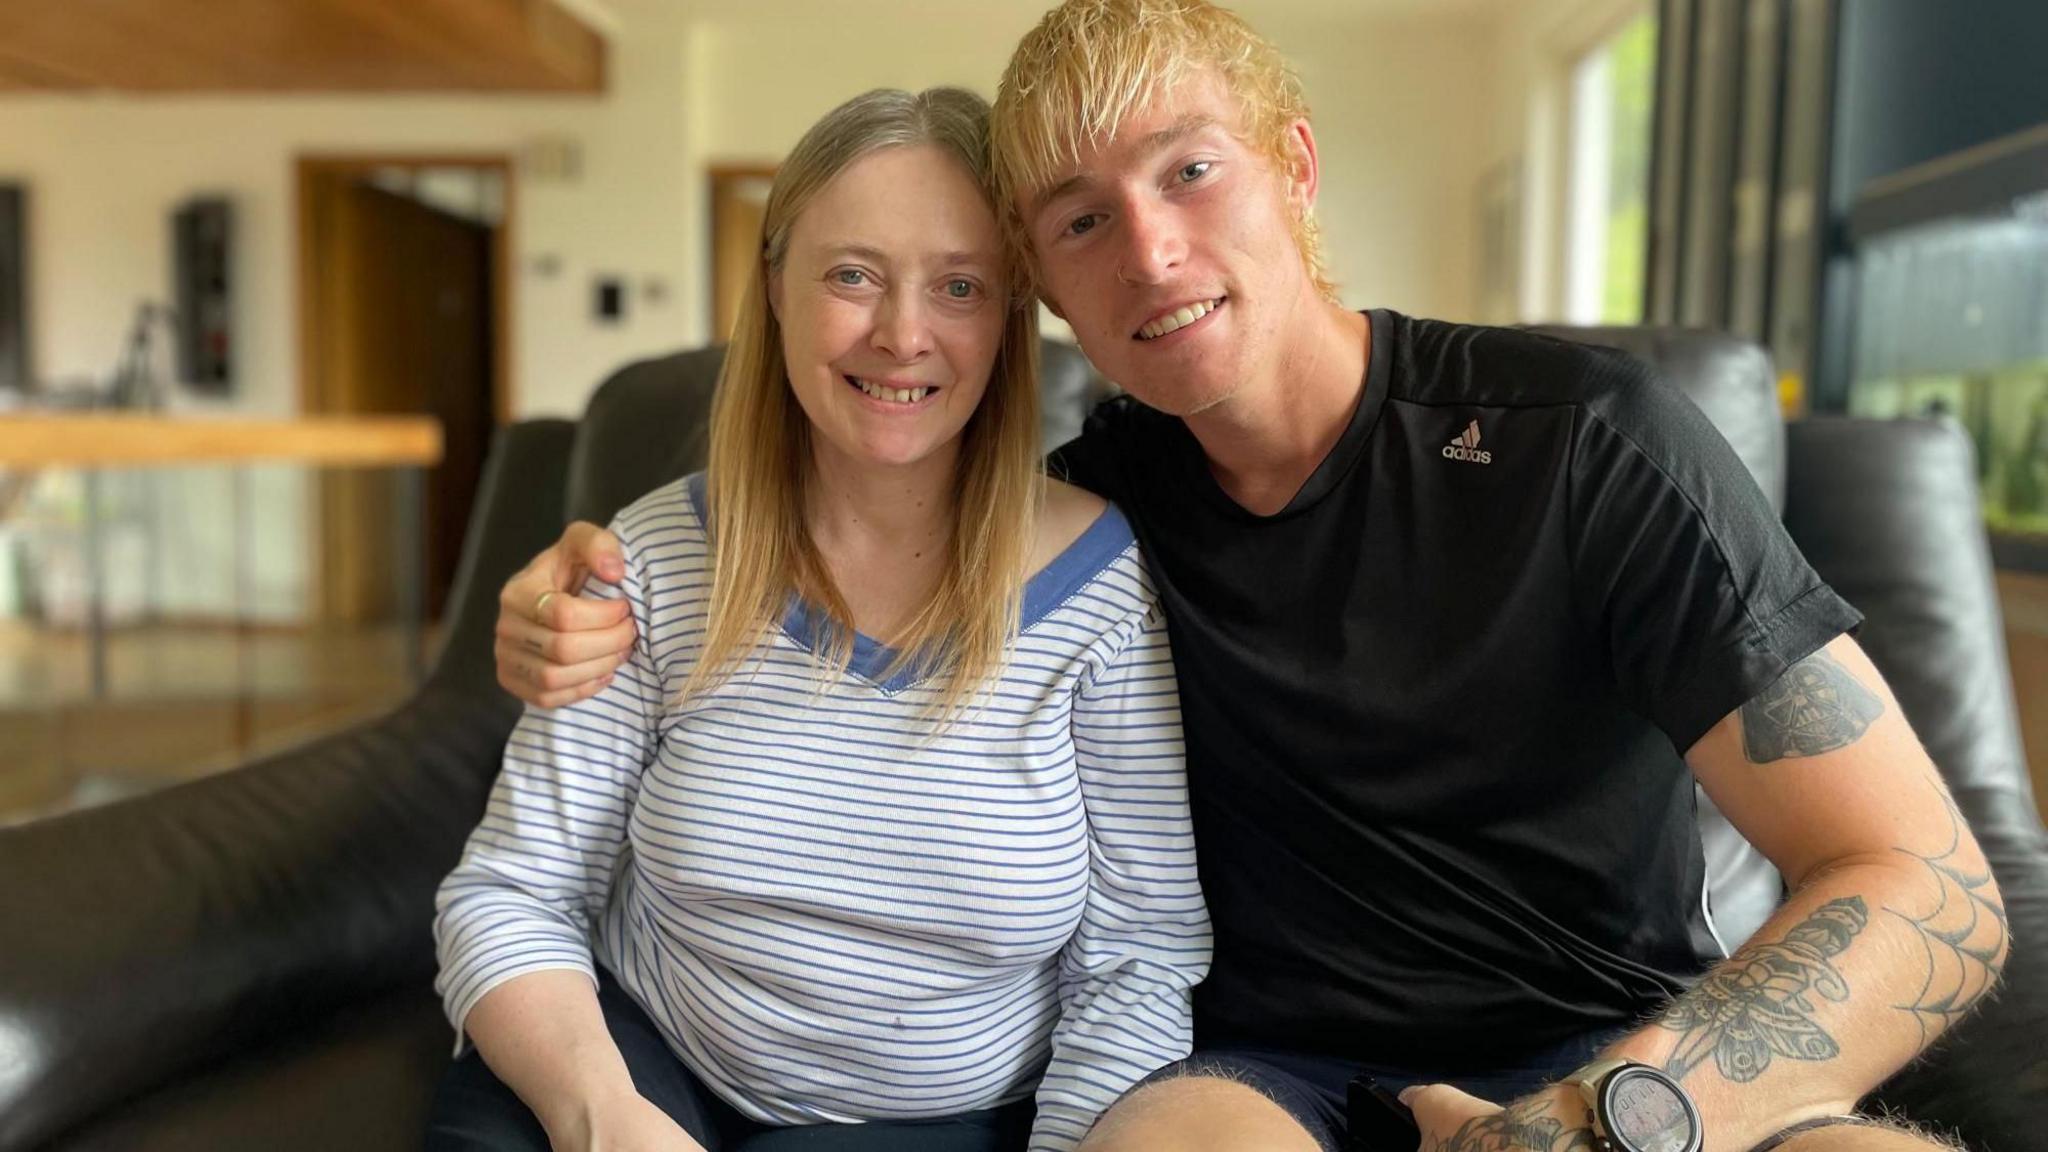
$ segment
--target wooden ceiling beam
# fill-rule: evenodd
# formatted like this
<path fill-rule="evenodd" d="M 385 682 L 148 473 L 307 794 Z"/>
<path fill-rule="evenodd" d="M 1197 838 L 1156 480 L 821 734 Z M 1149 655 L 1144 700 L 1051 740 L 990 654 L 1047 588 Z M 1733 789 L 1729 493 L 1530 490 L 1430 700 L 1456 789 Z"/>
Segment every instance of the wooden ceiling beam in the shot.
<path fill-rule="evenodd" d="M 192 92 L 453 91 L 603 93 L 607 49 L 603 37 L 553 0 L 0 0 L 0 89 L 98 89 L 145 93 Z"/>
<path fill-rule="evenodd" d="M 0 49 L 0 90 L 16 91 L 86 89 L 94 86 L 87 78 L 62 72 L 33 61 L 17 59 L 7 49 Z"/>

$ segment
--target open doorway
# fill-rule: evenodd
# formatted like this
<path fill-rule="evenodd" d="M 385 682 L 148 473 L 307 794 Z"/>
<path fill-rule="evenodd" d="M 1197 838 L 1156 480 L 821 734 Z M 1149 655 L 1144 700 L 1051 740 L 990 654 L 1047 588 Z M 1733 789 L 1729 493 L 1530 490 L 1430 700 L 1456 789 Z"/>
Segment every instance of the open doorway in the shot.
<path fill-rule="evenodd" d="M 446 437 L 443 459 L 422 484 L 423 607 L 428 620 L 439 619 L 445 607 L 493 427 L 512 412 L 509 370 L 509 244 L 514 204 L 511 161 L 506 157 L 382 156 L 317 156 L 297 161 L 297 196 L 300 245 L 299 305 L 301 400 L 307 414 L 428 414 L 440 419 Z M 402 613 L 401 561 L 392 551 L 397 476 L 329 473 L 319 479 L 313 602 L 319 620 L 337 624 L 379 624 Z"/>

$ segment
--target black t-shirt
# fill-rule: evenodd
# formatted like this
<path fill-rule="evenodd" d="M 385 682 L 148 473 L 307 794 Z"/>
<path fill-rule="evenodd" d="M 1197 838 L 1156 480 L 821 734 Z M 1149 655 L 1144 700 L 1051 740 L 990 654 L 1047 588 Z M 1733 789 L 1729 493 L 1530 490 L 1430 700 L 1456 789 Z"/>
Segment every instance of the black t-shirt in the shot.
<path fill-rule="evenodd" d="M 1256 517 L 1223 493 L 1186 424 L 1121 397 L 1096 410 L 1081 437 L 1055 453 L 1054 471 L 1119 503 L 1135 526 L 1163 599 L 1180 684 L 1200 871 L 1217 933 L 1213 972 L 1195 994 L 1199 1044 L 1272 1046 L 1418 1070 L 1486 1068 L 1595 1030 L 1628 1027 L 1681 991 L 1699 970 L 1703 874 L 1693 783 L 1680 754 L 1720 719 L 1861 618 L 1806 565 L 1733 451 L 1692 404 L 1633 357 L 1520 332 L 1419 320 L 1376 311 L 1363 398 L 1342 438 L 1284 511 Z"/>

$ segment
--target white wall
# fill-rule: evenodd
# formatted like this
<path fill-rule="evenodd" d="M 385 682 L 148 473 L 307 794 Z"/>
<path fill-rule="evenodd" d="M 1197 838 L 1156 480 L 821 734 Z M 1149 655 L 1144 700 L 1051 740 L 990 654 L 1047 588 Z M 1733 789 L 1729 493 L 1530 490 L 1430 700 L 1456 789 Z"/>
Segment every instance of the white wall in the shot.
<path fill-rule="evenodd" d="M 238 208 L 236 409 L 284 415 L 297 409 L 293 158 L 308 152 L 518 153 L 534 140 L 569 137 L 582 146 L 583 175 L 570 183 L 518 175 L 513 370 L 516 415 L 574 414 L 603 374 L 626 359 L 701 340 L 707 328 L 704 169 L 709 163 L 776 159 L 832 104 L 867 87 L 959 83 L 990 95 L 1012 45 L 1039 18 L 1036 4 L 725 4 L 695 17 L 687 0 L 607 0 L 616 16 L 610 91 L 602 98 L 0 96 L 0 177 L 31 184 L 32 339 L 41 378 L 105 377 L 137 301 L 168 296 L 168 212 L 188 195 L 227 193 Z M 1460 316 L 1472 300 L 1472 187 L 1496 101 L 1487 20 L 1465 7 L 1437 19 L 1400 6 L 1390 16 L 1342 15 L 1342 6 L 1317 5 L 1306 15 L 1284 0 L 1256 0 L 1241 7 L 1299 66 L 1314 107 L 1327 176 L 1321 208 L 1333 267 L 1350 301 Z M 635 297 L 626 323 L 601 326 L 589 317 L 590 279 L 601 272 L 669 286 L 666 303 L 651 307 Z M 543 256 L 560 266 L 552 277 L 536 270 Z"/>
<path fill-rule="evenodd" d="M 691 176 L 685 117 L 686 8 L 660 0 L 645 0 L 613 46 L 610 92 L 597 98 L 357 97 L 350 98 L 43 96 L 0 96 L 0 177 L 31 185 L 31 328 L 37 374 L 44 379 L 106 375 L 137 299 L 165 299 L 169 291 L 168 214 L 194 193 L 227 194 L 236 204 L 236 408 L 281 415 L 297 410 L 294 159 L 304 153 L 519 153 L 531 140 L 567 136 L 582 144 L 583 175 L 572 182 L 518 178 L 513 372 L 517 414 L 574 413 L 599 375 L 627 358 L 699 338 L 701 325 L 677 291 L 658 309 L 635 308 L 619 326 L 598 326 L 588 315 L 589 278 L 598 271 L 681 286 L 698 247 L 688 225 L 699 184 Z M 561 274 L 546 279 L 533 271 L 535 257 L 558 257 Z"/>
<path fill-rule="evenodd" d="M 1646 0 L 1543 0 L 1539 3 L 1505 3 L 1493 22 L 1490 69 L 1496 79 L 1486 131 L 1486 165 L 1509 164 L 1521 171 L 1523 244 L 1519 272 L 1519 305 L 1515 316 L 1494 318 L 1530 321 L 1556 320 L 1563 314 L 1565 289 L 1562 247 L 1565 229 L 1569 96 L 1572 66 L 1579 56 L 1622 27 L 1646 6 Z"/>
<path fill-rule="evenodd" d="M 1329 266 L 1347 302 L 1457 319 L 1472 315 L 1476 254 L 1470 241 L 1477 210 L 1473 195 L 1493 103 L 1491 39 L 1481 16 L 1456 9 L 1444 17 L 1341 15 L 1326 6 L 1307 14 L 1279 0 L 1237 6 L 1297 67 L 1310 100 L 1325 172 L 1319 209 Z M 885 9 L 835 5 L 800 21 L 723 16 L 700 23 L 693 53 L 698 151 L 705 162 L 773 161 L 787 151 L 811 122 L 838 101 L 869 87 L 962 84 L 990 97 L 1011 49 L 1040 16 L 1032 6 Z"/>
<path fill-rule="evenodd" d="M 1416 315 L 1462 320 L 1474 317 L 1477 268 L 1475 190 L 1484 159 L 1482 146 L 1492 99 L 1491 52 L 1483 22 L 1468 16 L 1427 20 L 1411 18 L 1295 24 L 1270 19 L 1259 24 L 1297 65 L 1310 101 L 1323 167 L 1318 216 L 1324 231 L 1327 261 L 1345 303 L 1355 307 L 1389 307 Z"/>

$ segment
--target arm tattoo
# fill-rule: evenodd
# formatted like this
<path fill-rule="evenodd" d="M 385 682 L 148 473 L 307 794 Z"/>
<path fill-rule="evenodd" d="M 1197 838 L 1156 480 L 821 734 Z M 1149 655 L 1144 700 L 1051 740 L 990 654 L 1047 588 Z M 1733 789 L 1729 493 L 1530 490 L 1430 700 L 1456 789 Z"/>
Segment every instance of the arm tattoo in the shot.
<path fill-rule="evenodd" d="M 1750 1082 L 1768 1068 L 1774 1055 L 1796 1060 L 1827 1061 L 1838 1055 L 1838 1044 L 1814 1020 L 1813 990 L 1834 1003 L 1847 1000 L 1848 984 L 1831 963 L 1867 924 L 1868 916 L 1863 898 L 1851 896 L 1828 901 L 1778 942 L 1744 948 L 1725 965 L 1705 977 L 1661 1016 L 1657 1025 L 1682 1035 L 1665 1068 L 1673 1077 L 1682 1079 L 1711 1055 L 1720 1074 L 1729 1082 Z"/>
<path fill-rule="evenodd" d="M 1967 871 L 1954 862 L 1965 821 L 1951 799 L 1941 795 L 1951 820 L 1951 843 L 1934 857 L 1895 848 L 1924 864 L 1940 893 L 1938 906 L 1924 917 L 1913 917 L 1892 908 L 1884 909 L 1916 930 L 1926 955 L 1928 975 L 1911 1003 L 1896 1006 L 1912 1014 L 1920 1026 L 1922 1047 L 1946 1028 L 1958 1022 L 1995 985 L 2010 932 L 2004 906 L 1992 897 L 1993 881 L 1988 864 L 1978 871 Z"/>
<path fill-rule="evenodd" d="M 1884 710 L 1881 701 L 1848 671 L 1821 650 L 1789 668 L 1779 680 L 1740 708 L 1746 757 L 1754 764 L 1765 764 L 1788 758 L 1815 756 L 1854 744 Z"/>
<path fill-rule="evenodd" d="M 1591 1152 L 1593 1145 L 1592 1134 L 1584 1119 L 1567 1122 L 1549 1114 L 1553 1102 L 1540 1097 L 1511 1102 L 1501 1112 L 1469 1120 L 1450 1136 L 1436 1143 L 1428 1152 Z"/>

